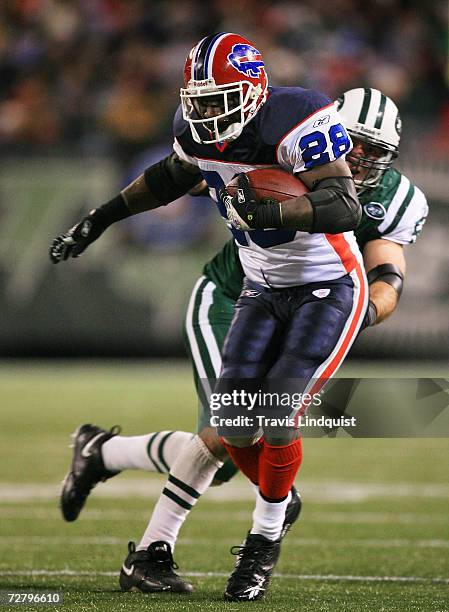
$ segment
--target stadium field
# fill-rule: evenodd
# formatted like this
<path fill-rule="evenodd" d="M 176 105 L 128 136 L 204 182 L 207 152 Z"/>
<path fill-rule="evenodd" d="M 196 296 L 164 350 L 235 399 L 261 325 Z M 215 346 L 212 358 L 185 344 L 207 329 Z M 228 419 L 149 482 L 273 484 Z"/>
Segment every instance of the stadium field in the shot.
<path fill-rule="evenodd" d="M 58 490 L 70 461 L 69 435 L 81 422 L 93 422 L 106 427 L 119 422 L 129 435 L 164 429 L 195 429 L 196 403 L 189 368 L 183 363 L 166 366 L 150 364 L 119 365 L 94 363 L 33 365 L 5 364 L 0 367 L 1 420 L 0 429 L 0 591 L 15 592 L 54 590 L 65 594 L 63 606 L 0 606 L 4 609 L 81 611 L 202 610 L 238 610 L 252 606 L 268 610 L 298 610 L 305 612 L 449 611 L 449 526 L 448 439 L 305 439 L 304 462 L 296 482 L 304 501 L 302 517 L 287 536 L 267 600 L 251 604 L 232 604 L 222 601 L 223 589 L 234 562 L 228 548 L 240 542 L 249 527 L 253 493 L 240 475 L 229 484 L 210 491 L 201 499 L 184 527 L 175 554 L 181 573 L 190 578 L 196 589 L 192 596 L 145 595 L 120 593 L 117 574 L 125 555 L 128 540 L 139 540 L 165 476 L 129 472 L 97 486 L 79 520 L 72 524 L 63 523 L 58 510 Z M 443 368 L 383 367 L 392 376 L 445 376 Z"/>

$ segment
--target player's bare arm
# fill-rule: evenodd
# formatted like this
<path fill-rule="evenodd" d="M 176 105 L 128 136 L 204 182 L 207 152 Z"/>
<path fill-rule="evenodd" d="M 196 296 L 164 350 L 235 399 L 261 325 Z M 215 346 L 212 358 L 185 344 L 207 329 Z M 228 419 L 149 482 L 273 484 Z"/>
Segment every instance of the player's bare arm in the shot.
<path fill-rule="evenodd" d="M 405 274 L 406 264 L 402 245 L 385 239 L 378 239 L 367 242 L 363 250 L 363 255 L 365 268 L 368 274 L 369 286 L 370 309 L 368 313 L 372 318 L 368 325 L 379 324 L 393 313 L 397 305 L 402 289 L 402 284 Z"/>
<path fill-rule="evenodd" d="M 179 158 L 175 152 L 149 167 L 149 168 L 111 200 L 98 208 L 93 210 L 76 225 L 66 232 L 53 240 L 50 249 L 50 258 L 53 263 L 66 260 L 70 257 L 76 258 L 112 224 L 133 215 L 160 207 L 173 201 L 185 194 L 201 182 L 202 177 L 197 167 Z"/>

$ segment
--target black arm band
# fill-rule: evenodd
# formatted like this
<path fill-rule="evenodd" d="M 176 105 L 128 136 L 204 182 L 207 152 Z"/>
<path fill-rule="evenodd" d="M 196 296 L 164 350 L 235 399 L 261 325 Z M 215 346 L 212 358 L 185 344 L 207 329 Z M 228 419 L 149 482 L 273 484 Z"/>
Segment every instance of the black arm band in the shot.
<path fill-rule="evenodd" d="M 370 326 L 374 325 L 377 319 L 377 309 L 374 303 L 370 300 L 369 299 L 368 307 L 363 321 L 360 330 L 361 331 L 366 328 Z"/>
<path fill-rule="evenodd" d="M 124 197 L 120 194 L 114 198 L 96 209 L 96 213 L 101 212 L 102 214 L 101 218 L 104 228 L 106 228 L 113 223 L 128 217 L 132 214 L 125 202 Z"/>
<path fill-rule="evenodd" d="M 353 179 L 347 176 L 339 176 L 337 177 L 327 177 L 319 181 L 313 186 L 313 190 L 303 195 L 309 199 L 312 206 L 313 212 L 313 219 L 310 233 L 327 233 L 334 234 L 356 229 L 361 219 L 362 211 L 357 196 Z"/>
<path fill-rule="evenodd" d="M 388 263 L 384 264 L 381 264 L 370 270 L 367 275 L 368 283 L 371 284 L 377 281 L 381 281 L 386 283 L 393 287 L 397 293 L 399 299 L 402 293 L 404 276 L 399 267 L 393 264 Z"/>
<path fill-rule="evenodd" d="M 175 152 L 145 170 L 144 175 L 146 186 L 155 203 L 159 205 L 165 205 L 175 200 L 185 194 L 202 180 L 202 175 L 197 167 L 181 160 Z"/>

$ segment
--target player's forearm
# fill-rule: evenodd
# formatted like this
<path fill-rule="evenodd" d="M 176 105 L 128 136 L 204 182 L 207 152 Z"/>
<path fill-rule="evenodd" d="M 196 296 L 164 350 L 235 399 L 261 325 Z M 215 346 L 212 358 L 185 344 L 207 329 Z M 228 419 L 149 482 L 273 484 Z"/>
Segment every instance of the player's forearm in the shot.
<path fill-rule="evenodd" d="M 282 225 L 287 228 L 316 233 L 329 233 L 333 234 L 356 229 L 361 217 L 361 208 L 356 194 L 352 177 L 329 177 L 319 181 L 314 189 L 305 195 L 282 202 L 281 207 Z"/>
<path fill-rule="evenodd" d="M 369 298 L 376 308 L 376 318 L 374 324 L 379 324 L 391 315 L 396 308 L 398 301 L 398 294 L 392 286 L 382 281 L 378 281 L 370 285 L 369 290 Z"/>
<path fill-rule="evenodd" d="M 402 255 L 402 249 L 393 243 L 384 245 L 382 241 L 373 241 L 367 244 L 364 249 L 365 265 L 378 261 L 385 261 L 385 253 L 382 254 L 382 248 L 387 250 L 392 261 L 397 261 L 401 266 L 391 263 L 381 263 L 371 268 L 367 267 L 368 271 L 367 277 L 369 285 L 369 303 L 363 324 L 363 329 L 372 325 L 378 324 L 392 314 L 396 307 L 402 292 L 405 268 L 405 262 Z"/>
<path fill-rule="evenodd" d="M 135 180 L 122 190 L 121 195 L 127 207 L 132 215 L 151 210 L 160 206 L 161 205 L 150 191 L 146 183 L 144 174 L 140 174 Z"/>
<path fill-rule="evenodd" d="M 313 210 L 309 199 L 304 196 L 299 196 L 299 197 L 287 200 L 280 203 L 281 210 L 282 226 L 288 229 L 294 229 L 304 231 L 310 231 L 313 220 Z"/>

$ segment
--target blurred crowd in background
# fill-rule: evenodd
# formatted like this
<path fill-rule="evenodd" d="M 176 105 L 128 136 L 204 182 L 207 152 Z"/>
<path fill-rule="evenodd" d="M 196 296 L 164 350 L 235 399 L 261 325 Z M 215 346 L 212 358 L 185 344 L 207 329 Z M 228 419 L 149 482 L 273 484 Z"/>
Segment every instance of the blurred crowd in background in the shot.
<path fill-rule="evenodd" d="M 447 91 L 447 0 L 328 0 L 320 3 L 311 0 L 268 2 L 261 0 L 164 0 L 3 0 L 0 5 L 0 151 L 43 153 L 64 149 L 75 154 L 112 155 L 126 163 L 146 147 L 167 141 L 182 79 L 182 68 L 187 52 L 202 36 L 218 31 L 237 31 L 255 43 L 265 58 L 271 85 L 296 85 L 315 88 L 334 98 L 348 88 L 367 85 L 381 89 L 397 102 L 407 125 L 431 142 L 436 155 L 449 156 L 449 101 Z"/>
<path fill-rule="evenodd" d="M 352 353 L 359 357 L 446 358 L 449 345 L 448 292 L 449 253 L 446 247 L 448 229 L 447 178 L 449 169 L 448 18 L 448 0 L 155 0 L 0 0 L 0 156 L 0 356 L 107 355 L 184 355 L 181 328 L 191 289 L 205 262 L 230 236 L 209 199 L 184 196 L 172 204 L 114 225 L 83 259 L 54 268 L 47 259 L 49 240 L 76 223 L 85 212 L 107 200 L 148 166 L 171 152 L 173 115 L 179 103 L 185 57 L 194 44 L 207 34 L 228 31 L 243 34 L 262 52 L 271 84 L 315 88 L 334 99 L 347 89 L 362 86 L 377 87 L 396 101 L 402 114 L 404 129 L 398 166 L 426 193 L 432 208 L 422 236 L 407 252 L 407 284 L 397 315 L 359 341 Z"/>

